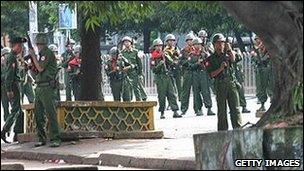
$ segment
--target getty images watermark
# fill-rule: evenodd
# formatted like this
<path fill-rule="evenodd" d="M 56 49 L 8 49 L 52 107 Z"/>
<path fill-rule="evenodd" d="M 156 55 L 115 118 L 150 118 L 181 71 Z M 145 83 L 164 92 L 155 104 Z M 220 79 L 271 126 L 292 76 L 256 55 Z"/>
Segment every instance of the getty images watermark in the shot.
<path fill-rule="evenodd" d="M 301 163 L 299 159 L 236 159 L 234 163 L 236 167 L 263 167 L 261 166 L 268 167 L 300 167 Z"/>

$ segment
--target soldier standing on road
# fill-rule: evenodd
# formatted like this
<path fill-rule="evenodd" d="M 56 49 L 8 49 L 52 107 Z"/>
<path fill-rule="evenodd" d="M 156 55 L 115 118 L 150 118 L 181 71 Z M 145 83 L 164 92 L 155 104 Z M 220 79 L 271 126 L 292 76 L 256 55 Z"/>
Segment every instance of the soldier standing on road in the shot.
<path fill-rule="evenodd" d="M 258 98 L 257 104 L 260 104 L 261 103 L 259 97 L 261 89 L 260 80 L 260 73 L 258 71 L 258 56 L 260 56 L 259 51 L 258 49 L 262 42 L 261 41 L 259 37 L 255 36 L 254 39 L 255 41 L 253 47 L 253 51 L 251 53 L 251 57 L 253 57 L 252 60 L 251 60 L 254 67 L 255 75 L 256 90 L 256 94 L 257 100 Z"/>
<path fill-rule="evenodd" d="M 235 73 L 237 82 L 236 86 L 237 85 L 238 94 L 239 94 L 240 105 L 242 108 L 242 113 L 250 113 L 250 112 L 246 107 L 247 105 L 245 97 L 244 86 L 244 80 L 245 82 L 244 76 L 245 78 L 244 73 L 242 67 L 243 66 L 239 63 L 242 61 L 243 57 L 243 56 L 240 50 L 238 49 L 236 52 L 236 61 L 237 62 L 233 63 L 233 68 L 235 69 Z"/>
<path fill-rule="evenodd" d="M 63 60 L 63 61 L 61 65 L 64 69 L 65 67 L 64 80 L 66 92 L 66 101 L 71 101 L 72 99 L 72 93 L 71 80 L 69 72 L 67 71 L 68 69 L 68 62 L 72 60 L 75 56 L 74 52 L 73 51 L 73 47 L 75 43 L 76 42 L 72 39 L 71 39 L 67 42 L 66 47 L 66 51 L 62 54 Z"/>
<path fill-rule="evenodd" d="M 188 110 L 190 94 L 191 87 L 193 86 L 193 77 L 192 72 L 189 67 L 189 62 L 190 56 L 189 58 L 190 53 L 194 51 L 193 42 L 192 42 L 195 37 L 193 34 L 190 33 L 186 35 L 186 46 L 182 49 L 181 53 L 182 55 L 180 61 L 182 67 L 183 79 L 182 84 L 181 103 L 181 107 L 182 115 L 185 115 L 187 110 Z M 197 108 L 197 104 L 202 102 L 197 101 L 197 99 L 196 98 L 195 100 L 193 95 L 194 106 L 195 110 Z M 199 111 L 194 111 L 197 112 Z"/>
<path fill-rule="evenodd" d="M 175 46 L 175 41 L 176 41 L 175 37 L 173 34 L 169 34 L 165 37 L 166 47 L 164 48 L 164 52 L 170 55 L 174 62 L 172 66 L 173 78 L 173 84 L 178 95 L 178 100 L 181 101 L 181 72 L 180 59 L 180 55 L 181 57 L 180 51 L 176 45 Z"/>
<path fill-rule="evenodd" d="M 124 101 L 131 101 L 131 95 L 129 91 L 130 87 L 130 82 L 126 72 L 134 67 L 134 65 L 130 64 L 128 60 L 121 55 L 118 50 L 117 47 L 112 47 L 109 52 L 110 57 L 106 62 L 105 70 L 107 75 L 108 76 L 110 81 L 110 85 L 114 101 L 121 101 L 121 96 L 123 100 Z"/>
<path fill-rule="evenodd" d="M 74 51 L 75 56 L 70 62 L 69 60 L 68 66 L 68 70 L 69 76 L 71 80 L 71 85 L 73 93 L 75 100 L 76 101 L 80 99 L 80 79 L 81 73 L 80 69 L 81 65 L 81 56 L 80 58 L 81 50 L 81 46 L 79 45 L 77 46 L 75 46 L 75 50 Z"/>
<path fill-rule="evenodd" d="M 211 77 L 215 79 L 216 99 L 217 100 L 218 112 L 217 116 L 218 118 L 218 130 L 228 130 L 227 113 L 227 102 L 230 109 L 230 117 L 233 129 L 241 127 L 241 117 L 239 109 L 239 99 L 237 90 L 236 85 L 236 80 L 234 72 L 232 65 L 235 61 L 235 52 L 231 48 L 230 44 L 227 41 L 225 44 L 225 37 L 220 33 L 213 36 L 213 42 L 215 50 L 215 53 L 205 60 L 204 65 L 206 67 L 207 71 Z"/>
<path fill-rule="evenodd" d="M 143 81 L 142 64 L 141 60 L 138 55 L 138 50 L 132 47 L 132 40 L 130 37 L 126 36 L 122 39 L 123 44 L 125 48 L 122 50 L 122 54 L 131 64 L 135 66 L 134 68 L 129 70 L 127 73 L 131 83 L 131 89 L 129 90 L 131 94 L 134 92 L 136 99 L 136 101 L 146 101 L 147 97 L 145 90 L 144 92 Z M 133 94 L 131 97 L 131 100 L 132 98 Z"/>
<path fill-rule="evenodd" d="M 4 121 L 6 120 L 9 114 L 9 101 L 7 95 L 7 93 L 5 89 L 5 73 L 7 69 L 6 63 L 7 65 L 7 59 L 8 55 L 11 51 L 12 50 L 8 47 L 3 47 L 5 48 L 1 49 L 1 101 L 3 109 L 4 115 Z"/>
<path fill-rule="evenodd" d="M 215 115 L 215 113 L 211 110 L 212 106 L 212 104 L 211 93 L 210 88 L 213 87 L 212 82 L 211 84 L 211 79 L 203 66 L 200 68 L 199 81 L 199 90 L 200 92 L 197 97 L 198 97 L 198 102 L 202 102 L 202 97 L 206 108 L 207 108 L 207 115 L 210 116 Z M 202 31 L 199 31 L 198 35 L 202 42 L 203 47 L 198 47 L 201 45 L 197 45 L 196 44 L 197 48 L 201 49 L 201 54 L 200 58 L 203 60 L 210 56 L 210 51 L 208 47 L 207 46 L 207 32 L 204 30 L 200 30 Z M 200 103 L 199 109 L 203 108 L 202 107 L 202 103 Z"/>
<path fill-rule="evenodd" d="M 56 99 L 56 83 L 55 79 L 58 68 L 57 67 L 56 59 L 54 54 L 47 46 L 47 40 L 45 34 L 39 33 L 36 37 L 36 42 L 39 52 L 39 56 L 36 56 L 34 50 L 30 48 L 30 54 L 32 57 L 35 68 L 36 66 L 37 72 L 36 80 L 37 86 L 35 90 L 36 97 L 35 100 L 35 107 L 34 111 L 36 124 L 37 128 L 37 134 L 39 142 L 35 145 L 36 147 L 46 145 L 46 134 L 44 126 L 45 126 L 45 115 L 47 116 L 50 128 L 49 131 L 50 138 L 51 144 L 50 142 L 50 147 L 59 147 L 61 143 L 58 124 L 57 117 L 55 101 Z"/>
<path fill-rule="evenodd" d="M 23 50 L 23 46 L 22 44 L 26 42 L 26 38 L 16 37 L 12 38 L 10 42 L 11 42 L 12 52 L 8 55 L 6 65 L 7 67 L 5 73 L 5 89 L 8 98 L 12 107 L 11 112 L 8 116 L 3 127 L 3 129 L 1 132 L 1 138 L 5 143 L 9 143 L 6 139 L 6 134 L 9 133 L 10 129 L 14 122 L 15 122 L 14 131 L 15 132 L 14 141 L 17 141 L 17 134 L 23 133 L 24 117 L 23 113 L 21 109 L 20 96 L 20 91 L 19 82 L 20 80 L 18 68 L 17 55 L 21 54 Z"/>
<path fill-rule="evenodd" d="M 175 93 L 172 78 L 173 80 L 173 74 L 171 69 L 172 67 L 170 66 L 174 65 L 174 61 L 171 57 L 167 52 L 163 52 L 163 42 L 159 39 L 155 39 L 153 42 L 153 48 L 154 48 L 152 52 L 151 65 L 152 70 L 155 75 L 154 79 L 157 87 L 158 98 L 159 104 L 159 110 L 161 113 L 161 119 L 164 119 L 165 117 L 164 115 L 166 98 L 167 98 L 171 107 L 171 109 L 174 113 L 172 118 L 178 118 L 183 117 L 177 113 L 178 109 L 176 93 Z"/>

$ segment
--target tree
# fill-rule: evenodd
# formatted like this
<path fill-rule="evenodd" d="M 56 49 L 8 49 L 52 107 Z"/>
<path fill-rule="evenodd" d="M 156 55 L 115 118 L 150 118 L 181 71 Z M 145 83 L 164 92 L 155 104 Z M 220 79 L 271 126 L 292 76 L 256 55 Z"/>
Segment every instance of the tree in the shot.
<path fill-rule="evenodd" d="M 272 57 L 271 59 L 274 64 L 276 76 L 276 85 L 272 104 L 269 109 L 258 122 L 255 126 L 265 126 L 267 123 L 285 120 L 295 124 L 303 124 L 303 2 L 290 1 L 280 2 L 268 2 L 258 1 L 254 2 L 250 1 L 247 2 L 236 1 L 232 2 L 221 2 L 226 9 L 240 22 L 244 24 L 262 38 Z"/>

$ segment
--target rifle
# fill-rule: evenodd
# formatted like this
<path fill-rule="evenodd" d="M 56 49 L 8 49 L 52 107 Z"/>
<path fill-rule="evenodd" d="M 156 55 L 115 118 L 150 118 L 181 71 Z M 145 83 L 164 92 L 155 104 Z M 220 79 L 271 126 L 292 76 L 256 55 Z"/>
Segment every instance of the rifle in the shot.
<path fill-rule="evenodd" d="M 29 50 L 31 49 L 34 50 L 30 37 L 28 32 L 27 36 L 27 40 L 28 38 L 27 42 Z M 25 60 L 31 59 L 32 63 L 33 61 L 32 57 L 33 58 L 30 54 L 29 54 L 25 56 L 24 59 Z M 33 71 L 35 72 L 33 73 L 37 73 L 38 71 L 34 64 L 33 64 L 30 69 Z"/>

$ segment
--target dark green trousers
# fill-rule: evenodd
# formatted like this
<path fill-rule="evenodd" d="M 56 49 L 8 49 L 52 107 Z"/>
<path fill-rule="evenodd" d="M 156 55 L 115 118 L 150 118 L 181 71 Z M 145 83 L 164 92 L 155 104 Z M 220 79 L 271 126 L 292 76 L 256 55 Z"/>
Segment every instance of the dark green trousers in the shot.
<path fill-rule="evenodd" d="M 39 141 L 46 141 L 46 137 L 45 126 L 46 125 L 45 116 L 48 118 L 49 125 L 50 129 L 49 127 L 50 140 L 60 142 L 60 136 L 58 123 L 57 116 L 55 100 L 56 98 L 56 92 L 57 90 L 49 86 L 44 86 L 46 87 L 37 87 L 35 91 L 36 95 L 35 102 L 35 109 L 34 111 L 37 130 L 37 135 L 39 139 Z"/>
<path fill-rule="evenodd" d="M 7 118 L 9 114 L 9 101 L 7 95 L 7 93 L 4 86 L 1 86 L 1 101 L 3 109 L 4 115 L 4 121 L 8 119 Z"/>
<path fill-rule="evenodd" d="M 202 102 L 201 97 L 203 98 L 203 102 L 206 108 L 211 108 L 212 106 L 211 94 L 210 89 L 210 84 L 209 82 L 210 80 L 208 75 L 207 72 L 202 70 L 203 71 L 199 71 L 198 79 L 197 79 L 199 82 L 199 95 L 198 99 L 199 103 L 201 100 Z M 199 108 L 202 108 L 202 104 L 201 102 Z"/>
<path fill-rule="evenodd" d="M 28 82 L 26 84 L 22 83 L 21 84 L 20 89 L 21 87 L 20 91 L 21 89 L 21 100 L 23 104 L 24 95 L 26 95 L 28 99 L 29 103 L 33 103 L 34 101 L 34 96 L 35 98 L 34 93 L 32 83 Z"/>
<path fill-rule="evenodd" d="M 125 80 L 121 79 L 123 80 L 110 80 L 110 85 L 114 101 L 121 101 L 121 97 L 123 100 L 124 101 L 131 101 L 131 97 L 129 89 L 130 89 L 130 87 L 129 83 Z"/>
<path fill-rule="evenodd" d="M 224 81 L 216 80 L 215 79 L 216 98 L 218 110 L 218 115 L 217 113 L 218 121 L 218 131 L 223 130 L 228 130 L 227 111 L 227 102 L 230 110 L 230 117 L 233 129 L 238 128 L 241 126 L 241 116 L 239 108 L 239 98 L 235 81 L 223 80 Z"/>

